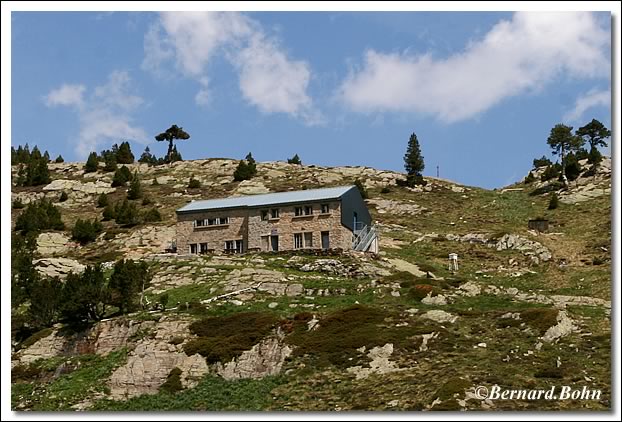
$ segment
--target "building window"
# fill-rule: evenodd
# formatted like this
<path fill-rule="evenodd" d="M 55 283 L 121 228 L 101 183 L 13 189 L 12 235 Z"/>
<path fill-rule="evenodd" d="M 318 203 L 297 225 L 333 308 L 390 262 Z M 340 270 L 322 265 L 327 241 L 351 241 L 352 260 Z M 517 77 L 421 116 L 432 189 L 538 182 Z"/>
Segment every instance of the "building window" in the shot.
<path fill-rule="evenodd" d="M 313 246 L 313 233 L 311 232 L 308 232 L 304 233 L 304 247 L 307 248 L 312 248 Z"/>
<path fill-rule="evenodd" d="M 218 225 L 224 225 L 229 224 L 229 217 L 216 217 L 218 218 L 214 218 L 195 220 L 194 223 L 194 227 L 202 227 Z"/>
<path fill-rule="evenodd" d="M 295 233 L 294 236 L 294 249 L 298 249 L 303 248 L 303 237 L 302 233 Z"/>
<path fill-rule="evenodd" d="M 197 254 L 198 252 L 198 244 L 190 244 L 190 253 L 193 254 Z"/>
<path fill-rule="evenodd" d="M 331 211 L 330 210 L 329 204 L 321 204 L 321 213 L 323 214 L 327 214 Z"/>
<path fill-rule="evenodd" d="M 304 209 L 304 214 L 307 215 L 312 215 L 313 213 L 313 207 L 311 206 L 305 206 Z"/>
<path fill-rule="evenodd" d="M 269 219 L 269 215 L 268 210 L 262 210 L 261 213 L 261 220 L 264 221 L 268 220 Z"/>
<path fill-rule="evenodd" d="M 278 219 L 279 217 L 279 209 L 271 209 L 270 212 L 271 219 Z"/>
<path fill-rule="evenodd" d="M 295 206 L 294 211 L 295 216 L 302 216 L 303 214 L 303 208 L 301 207 L 296 207 Z"/>
<path fill-rule="evenodd" d="M 225 244 L 225 251 L 231 253 L 242 253 L 243 249 L 243 241 L 241 240 L 233 240 L 231 241 L 226 241 Z"/>
<path fill-rule="evenodd" d="M 208 245 L 205 241 L 205 243 L 200 243 L 200 253 L 203 254 L 207 253 L 208 251 Z"/>

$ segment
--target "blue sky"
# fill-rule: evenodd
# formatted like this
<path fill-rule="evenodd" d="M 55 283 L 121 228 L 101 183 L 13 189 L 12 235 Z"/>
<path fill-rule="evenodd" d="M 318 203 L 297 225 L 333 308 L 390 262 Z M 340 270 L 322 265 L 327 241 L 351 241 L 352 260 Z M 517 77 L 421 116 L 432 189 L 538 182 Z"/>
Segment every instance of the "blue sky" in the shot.
<path fill-rule="evenodd" d="M 490 188 L 504 186 L 522 178 L 530 170 L 532 158 L 550 154 L 545 141 L 551 128 L 560 121 L 578 128 L 595 117 L 611 129 L 611 96 L 610 13 L 410 12 L 328 12 L 176 13 L 12 12 L 12 145 L 35 144 L 55 157 L 60 152 L 66 161 L 83 160 L 90 150 L 100 151 L 128 139 L 137 157 L 147 145 L 160 157 L 167 149 L 153 137 L 173 124 L 181 125 L 192 137 L 177 146 L 185 159 L 213 157 L 243 158 L 250 150 L 258 161 L 284 160 L 298 152 L 305 164 L 332 165 L 361 165 L 403 171 L 403 157 L 410 134 L 416 132 L 426 161 L 425 175 L 435 176 L 438 165 L 441 176 L 465 184 Z"/>

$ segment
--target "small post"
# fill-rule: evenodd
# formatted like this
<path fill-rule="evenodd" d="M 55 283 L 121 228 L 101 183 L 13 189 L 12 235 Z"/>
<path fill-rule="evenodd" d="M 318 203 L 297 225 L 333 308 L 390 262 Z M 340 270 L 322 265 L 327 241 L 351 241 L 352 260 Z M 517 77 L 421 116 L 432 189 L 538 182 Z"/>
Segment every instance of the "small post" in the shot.
<path fill-rule="evenodd" d="M 440 174 L 439 169 L 439 165 L 436 166 L 437 172 L 437 178 L 441 177 L 438 175 Z"/>
<path fill-rule="evenodd" d="M 449 268 L 448 268 L 452 273 L 456 273 L 454 272 L 458 271 L 458 255 L 454 253 L 450 253 L 449 256 Z"/>

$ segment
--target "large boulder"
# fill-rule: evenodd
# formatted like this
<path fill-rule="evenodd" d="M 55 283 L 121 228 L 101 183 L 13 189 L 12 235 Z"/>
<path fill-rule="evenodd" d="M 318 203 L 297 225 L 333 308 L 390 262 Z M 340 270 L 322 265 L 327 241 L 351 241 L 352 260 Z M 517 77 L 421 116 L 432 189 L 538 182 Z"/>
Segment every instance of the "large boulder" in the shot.
<path fill-rule="evenodd" d="M 70 247 L 72 242 L 70 241 L 69 237 L 62 233 L 52 232 L 46 232 L 39 235 L 37 239 L 37 251 L 40 255 L 45 256 L 63 253 L 67 251 Z"/>
<path fill-rule="evenodd" d="M 44 276 L 65 278 L 70 272 L 76 273 L 80 273 L 84 271 L 85 265 L 82 264 L 75 260 L 67 258 L 43 258 L 32 261 L 38 271 Z"/>

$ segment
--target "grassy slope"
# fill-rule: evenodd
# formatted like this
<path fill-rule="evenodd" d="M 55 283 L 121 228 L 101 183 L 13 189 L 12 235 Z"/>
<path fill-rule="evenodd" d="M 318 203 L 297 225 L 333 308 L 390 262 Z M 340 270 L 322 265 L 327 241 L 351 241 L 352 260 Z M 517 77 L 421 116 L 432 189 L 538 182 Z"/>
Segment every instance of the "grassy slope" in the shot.
<path fill-rule="evenodd" d="M 358 302 L 391 315 L 392 323 L 424 324 L 420 317 L 407 314 L 406 310 L 415 307 L 422 313 L 430 309 L 441 309 L 459 316 L 459 322 L 436 328 L 439 334 L 427 351 L 418 351 L 419 337 L 411 337 L 412 344 L 396 349 L 393 358 L 405 371 L 357 380 L 341 366 L 315 368 L 313 361 L 336 346 L 331 343 L 315 349 L 316 356 L 298 356 L 287 363 L 285 375 L 260 381 L 243 381 L 231 383 L 208 377 L 196 388 L 170 396 L 163 393 L 122 402 L 100 401 L 94 407 L 100 409 L 207 409 L 294 409 L 309 410 L 350 409 L 424 409 L 438 397 L 442 399 L 435 409 L 458 409 L 457 400 L 469 386 L 498 384 L 510 388 L 545 388 L 564 385 L 603 389 L 604 400 L 594 402 L 505 401 L 496 403 L 500 409 L 607 409 L 610 405 L 610 322 L 602 307 L 570 306 L 567 312 L 581 325 L 582 333 L 576 333 L 534 352 L 539 330 L 528 325 L 506 327 L 501 314 L 548 306 L 513 301 L 510 297 L 485 295 L 461 298 L 445 306 L 427 306 L 413 300 L 405 287 L 396 298 L 387 286 L 360 289 L 357 285 L 370 286 L 371 279 L 322 278 L 322 274 L 303 273 L 281 267 L 283 262 L 266 255 L 267 266 L 300 278 L 306 288 L 346 288 L 347 294 L 310 299 L 261 295 L 239 307 L 226 302 L 201 311 L 189 310 L 198 317 L 228 315 L 243 311 L 269 312 L 285 319 L 303 311 L 306 304 L 318 305 L 313 312 L 326 317 Z M 422 214 L 414 216 L 380 214 L 371 206 L 374 218 L 385 226 L 392 224 L 403 226 L 383 232 L 384 236 L 404 241 L 402 248 L 385 248 L 386 257 L 403 259 L 431 269 L 436 275 L 447 277 L 446 258 L 451 251 L 460 254 L 461 279 L 545 294 L 585 295 L 608 299 L 611 291 L 609 253 L 602 250 L 610 245 L 610 196 L 574 205 L 561 204 L 557 210 L 547 211 L 548 199 L 544 196 L 530 196 L 527 191 L 502 192 L 471 188 L 463 193 L 442 187 L 428 193 L 414 193 L 404 188 L 392 188 L 390 193 L 381 194 L 379 188 L 370 190 L 370 197 L 404 201 L 411 200 L 428 210 Z M 434 232 L 440 234 L 484 233 L 494 237 L 508 232 L 536 239 L 552 251 L 554 260 L 532 267 L 526 258 L 516 251 L 497 252 L 484 246 L 445 241 L 412 242 L 421 235 Z M 209 283 L 184 286 L 169 290 L 169 303 L 199 301 L 219 292 L 209 292 L 233 267 L 218 267 L 221 272 Z M 43 395 L 42 404 L 31 405 L 33 409 L 64 408 L 66 404 L 48 404 L 51 387 L 60 380 L 79 387 L 82 379 L 67 374 L 48 384 L 41 380 L 15 385 L 14 401 L 36 387 Z M 187 200 L 170 196 L 172 187 L 145 183 L 145 192 L 157 201 L 167 224 L 173 222 L 173 210 Z M 549 218 L 553 234 L 535 236 L 527 231 L 527 220 L 541 216 Z M 495 269 L 507 265 L 510 258 L 537 273 L 514 277 Z M 64 211 L 63 217 L 69 225 L 79 216 L 99 214 L 93 204 Z M 115 252 L 95 245 L 71 252 L 75 256 L 96 258 Z M 215 189 L 201 189 L 202 195 L 211 197 L 225 195 L 236 186 L 232 184 Z M 294 173 L 287 181 L 264 181 L 268 187 L 281 188 L 283 183 L 299 184 L 304 178 Z M 453 286 L 435 286 L 442 293 L 452 293 Z M 480 409 L 479 401 L 468 401 L 467 408 Z M 112 223 L 107 223 L 107 231 L 121 231 Z M 489 278 L 482 278 L 479 270 L 491 270 Z M 190 265 L 210 265 L 208 261 L 194 261 Z M 268 302 L 278 302 L 276 309 L 266 308 Z M 120 189 L 112 196 L 121 198 L 124 192 Z M 556 368 L 557 357 L 562 359 L 562 367 Z M 473 348 L 484 341 L 486 348 Z M 382 329 L 374 325 L 369 333 Z"/>

